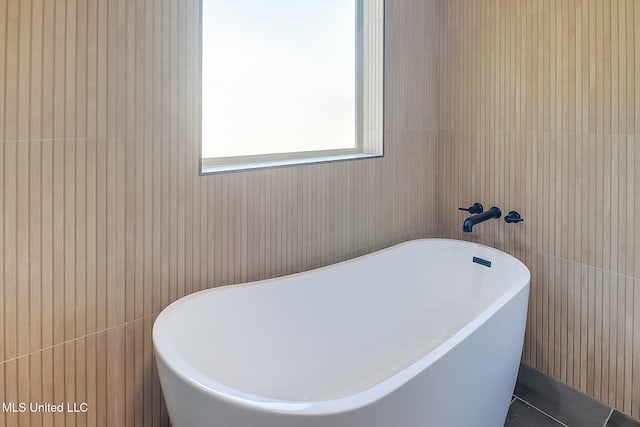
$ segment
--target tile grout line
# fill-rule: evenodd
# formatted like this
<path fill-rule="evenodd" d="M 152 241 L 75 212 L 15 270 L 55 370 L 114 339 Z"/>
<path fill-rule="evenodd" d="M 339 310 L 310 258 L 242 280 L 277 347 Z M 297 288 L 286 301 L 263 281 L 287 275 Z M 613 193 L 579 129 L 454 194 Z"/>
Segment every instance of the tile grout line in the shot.
<path fill-rule="evenodd" d="M 610 419 L 613 414 L 614 410 L 614 408 L 612 408 L 610 412 L 609 413 L 609 414 L 605 420 L 604 425 L 603 423 L 603 427 L 606 427 Z"/>
<path fill-rule="evenodd" d="M 28 357 L 41 352 L 69 344 L 82 339 L 116 329 L 124 327 L 137 322 L 158 316 L 167 306 L 181 298 L 196 292 L 194 291 L 174 300 L 163 308 L 157 311 L 126 321 L 122 323 L 107 327 L 66 340 L 32 351 L 17 355 L 5 360 L 0 360 L 0 365 L 12 362 L 25 357 Z M 413 233 L 425 232 L 432 228 L 438 227 L 437 223 L 430 225 L 416 228 L 395 237 L 388 239 L 377 241 L 369 245 L 365 245 L 341 255 L 330 258 L 330 265 L 341 262 L 340 259 L 344 256 L 350 256 L 361 250 L 366 250 L 377 245 L 386 245 L 394 241 L 395 238 L 401 237 L 405 237 Z M 208 287 L 202 290 L 208 290 L 220 287 L 229 286 L 236 283 L 231 283 L 212 287 Z M 399 243 L 392 243 L 392 246 L 398 244 L 417 239 L 410 239 Z M 284 277 L 282 276 L 273 277 L 259 280 L 268 280 L 273 278 Z M 311 269 L 322 268 L 320 267 L 311 267 Z M 300 271 L 308 271 L 308 268 Z M 298 274 L 296 273 L 288 273 L 291 274 Z"/>
<path fill-rule="evenodd" d="M 536 410 L 541 413 L 555 421 L 565 427 L 569 427 L 568 425 L 559 420 L 545 412 L 529 402 L 515 395 L 515 399 L 517 399 L 528 405 Z"/>
<path fill-rule="evenodd" d="M 7 363 L 13 362 L 19 359 L 27 357 L 62 346 L 64 346 L 72 343 L 92 336 L 106 333 L 116 329 L 126 327 L 137 322 L 147 320 L 156 316 L 159 315 L 162 310 L 143 316 L 137 319 L 130 320 L 118 325 L 105 328 L 73 338 L 33 351 L 16 356 L 6 360 L 0 361 L 0 365 Z"/>
<path fill-rule="evenodd" d="M 528 246 L 517 244 L 509 243 L 505 241 L 497 239 L 489 238 L 485 236 L 475 235 L 481 239 L 487 239 L 492 241 L 491 244 L 501 244 L 510 246 L 516 249 L 527 250 L 534 254 L 552 257 L 562 261 L 569 262 L 581 267 L 588 268 L 616 275 L 626 279 L 637 280 L 639 277 L 632 276 L 609 269 L 602 268 L 579 261 L 552 254 L 552 253 L 541 251 Z M 476 243 L 506 252 L 505 250 L 499 249 L 489 244 L 471 240 L 467 240 L 473 243 Z M 447 231 L 456 233 L 456 228 L 443 225 L 439 225 Z M 455 239 L 455 234 L 453 238 Z"/>

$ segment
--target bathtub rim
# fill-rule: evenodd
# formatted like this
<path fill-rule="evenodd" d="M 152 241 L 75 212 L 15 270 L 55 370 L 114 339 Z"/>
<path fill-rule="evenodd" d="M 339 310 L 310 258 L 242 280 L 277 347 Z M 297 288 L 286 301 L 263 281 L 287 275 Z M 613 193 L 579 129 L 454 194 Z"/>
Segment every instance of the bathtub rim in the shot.
<path fill-rule="evenodd" d="M 453 239 L 427 238 L 410 240 L 358 257 L 314 269 L 273 278 L 207 289 L 187 295 L 175 301 L 163 309 L 154 322 L 152 332 L 152 338 L 155 357 L 160 360 L 166 369 L 190 386 L 205 394 L 242 408 L 284 414 L 312 416 L 337 414 L 359 409 L 377 401 L 398 389 L 442 358 L 452 349 L 470 335 L 510 301 L 522 292 L 529 292 L 531 274 L 528 268 L 518 259 L 498 249 L 477 243 Z M 166 316 L 181 305 L 205 292 L 223 291 L 232 288 L 268 283 L 287 277 L 295 277 L 308 274 L 391 250 L 409 244 L 424 241 L 441 241 L 452 242 L 496 251 L 510 261 L 520 266 L 526 274 L 522 283 L 515 282 L 511 287 L 471 321 L 427 354 L 384 380 L 356 393 L 330 400 L 302 401 L 277 399 L 245 392 L 222 384 L 202 374 L 182 357 L 178 352 L 169 347 L 158 350 L 162 345 L 158 330 L 162 323 L 161 316 Z"/>

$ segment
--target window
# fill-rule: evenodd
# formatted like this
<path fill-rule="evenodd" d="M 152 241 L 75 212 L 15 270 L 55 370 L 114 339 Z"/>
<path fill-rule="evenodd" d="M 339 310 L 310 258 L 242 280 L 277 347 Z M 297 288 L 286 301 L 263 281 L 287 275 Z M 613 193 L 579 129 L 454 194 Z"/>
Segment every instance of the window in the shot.
<path fill-rule="evenodd" d="M 202 0 L 202 122 L 201 173 L 214 173 L 286 165 L 382 156 L 383 124 L 383 26 L 384 0 Z"/>

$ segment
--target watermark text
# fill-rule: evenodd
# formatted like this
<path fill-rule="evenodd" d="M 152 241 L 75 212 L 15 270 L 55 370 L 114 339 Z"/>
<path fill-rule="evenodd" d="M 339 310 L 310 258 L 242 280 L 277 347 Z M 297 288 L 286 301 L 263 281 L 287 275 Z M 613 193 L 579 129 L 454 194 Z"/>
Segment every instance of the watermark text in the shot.
<path fill-rule="evenodd" d="M 2 413 L 86 413 L 89 409 L 89 405 L 85 402 L 62 402 L 58 403 L 46 402 L 20 402 L 15 401 L 11 402 L 1 402 L 1 407 Z"/>

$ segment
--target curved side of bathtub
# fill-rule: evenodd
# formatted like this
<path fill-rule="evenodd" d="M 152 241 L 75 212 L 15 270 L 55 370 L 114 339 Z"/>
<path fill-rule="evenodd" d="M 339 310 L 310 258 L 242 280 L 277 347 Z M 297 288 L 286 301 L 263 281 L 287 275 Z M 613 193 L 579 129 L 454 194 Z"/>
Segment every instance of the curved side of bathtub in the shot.
<path fill-rule="evenodd" d="M 210 426 L 215 418 L 215 427 L 245 426 L 276 427 L 322 427 L 333 426 L 356 427 L 380 427 L 394 425 L 406 427 L 444 426 L 453 427 L 501 427 L 504 423 L 517 373 L 524 335 L 529 287 L 528 283 L 498 301 L 481 316 L 423 359 L 378 386 L 378 390 L 370 390 L 333 401 L 319 402 L 281 402 L 247 395 L 245 399 L 236 393 L 225 397 L 223 388 L 209 389 L 183 371 L 179 373 L 170 368 L 160 353 L 156 355 L 162 386 L 173 425 L 179 427 Z"/>
<path fill-rule="evenodd" d="M 331 426 L 354 427 L 380 427 L 394 425 L 406 427 L 469 427 L 503 427 L 517 374 L 524 335 L 529 286 L 523 288 L 506 304 L 500 308 L 477 328 L 428 367 L 400 387 L 370 404 L 347 411 L 322 415 L 298 414 L 288 404 L 285 411 L 278 411 L 276 402 L 268 409 L 261 408 L 254 401 L 250 406 L 222 399 L 214 399 L 208 391 L 194 386 L 187 382 L 168 367 L 161 357 L 157 359 L 163 390 L 171 395 L 166 401 L 174 427 L 210 426 L 214 418 L 216 427 L 246 426 L 277 427 L 324 427 Z M 305 406 L 301 401 L 300 409 L 304 412 Z"/>

